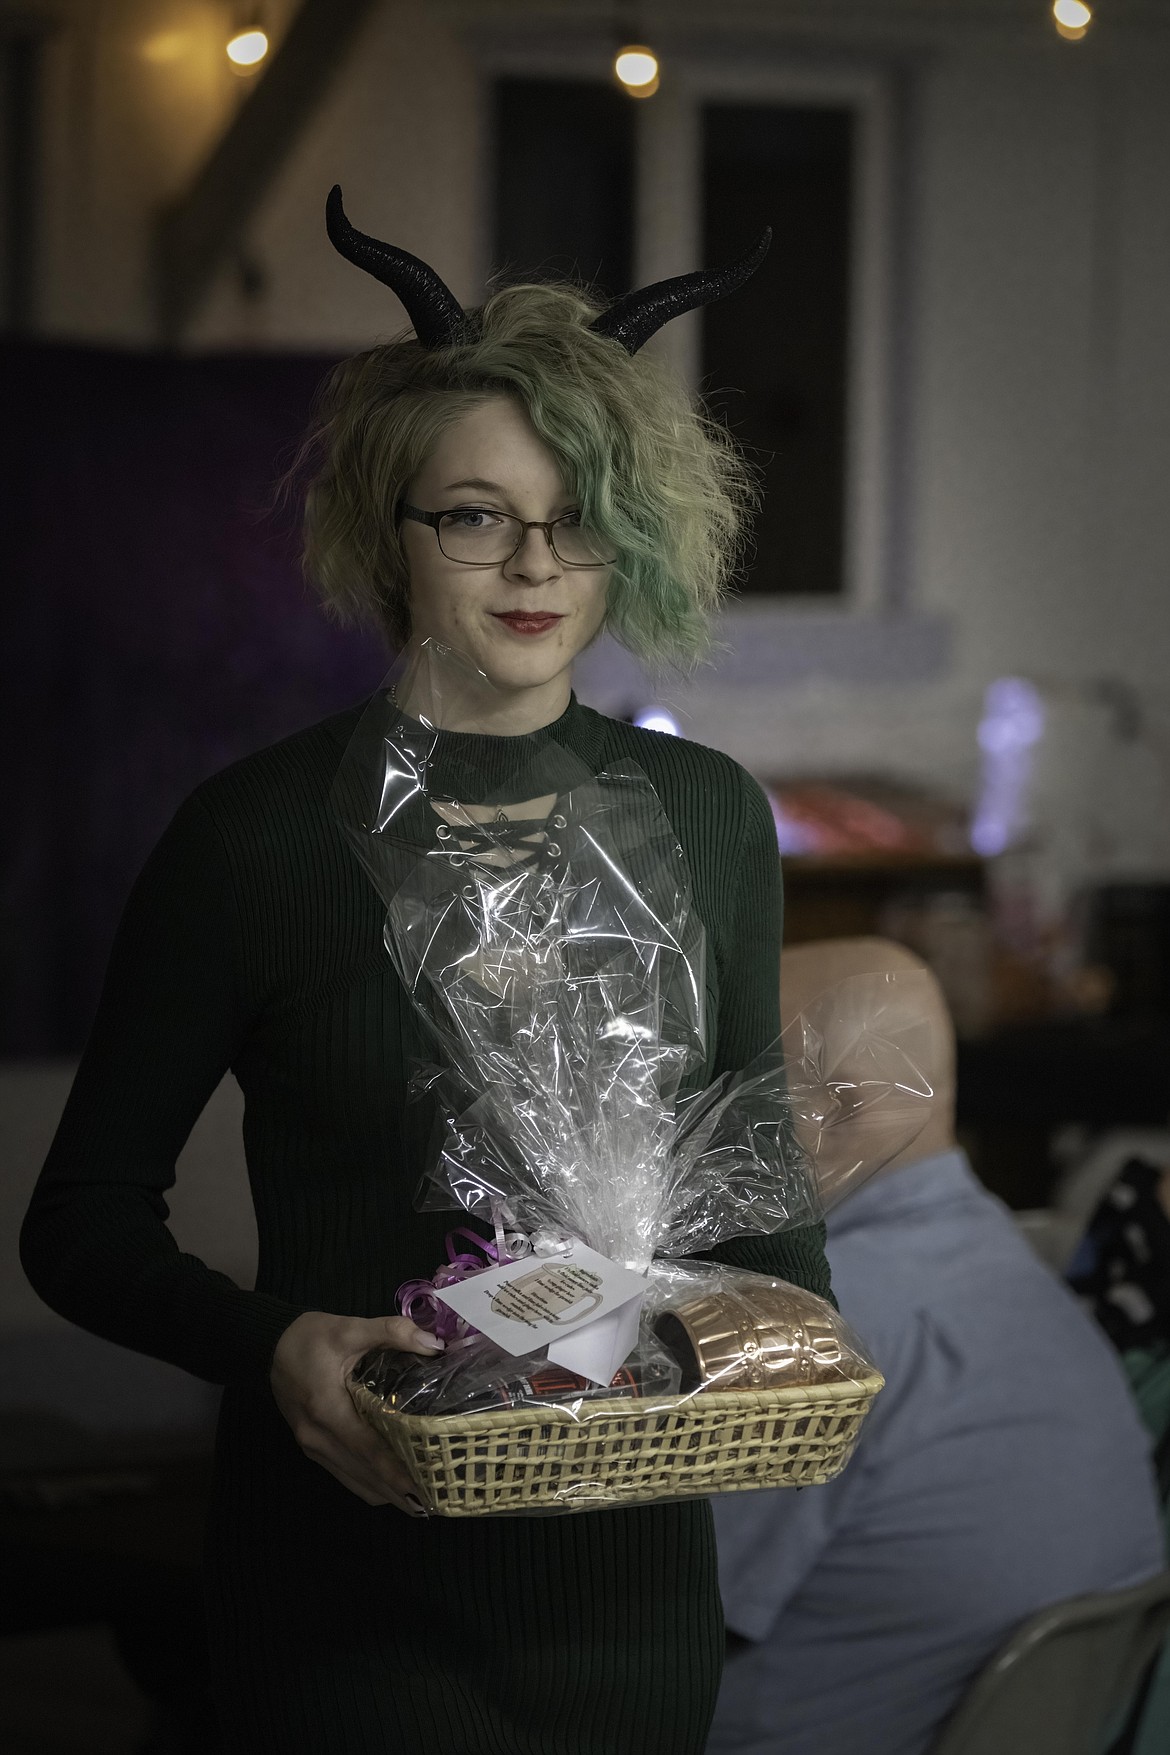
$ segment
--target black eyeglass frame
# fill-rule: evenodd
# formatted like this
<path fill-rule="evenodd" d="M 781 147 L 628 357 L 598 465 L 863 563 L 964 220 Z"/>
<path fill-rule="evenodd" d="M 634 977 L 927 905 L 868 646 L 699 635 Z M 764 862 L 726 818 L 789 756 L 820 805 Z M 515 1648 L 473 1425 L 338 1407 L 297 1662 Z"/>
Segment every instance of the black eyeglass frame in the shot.
<path fill-rule="evenodd" d="M 434 529 L 442 554 L 456 564 L 479 568 L 497 567 L 508 564 L 518 552 L 530 530 L 535 528 L 543 531 L 552 552 L 563 567 L 578 569 L 592 569 L 613 565 L 616 558 L 586 562 L 567 561 L 556 548 L 552 533 L 557 525 L 578 514 L 567 514 L 553 521 L 525 521 L 497 511 L 493 508 L 469 506 L 448 508 L 441 512 L 429 512 L 404 502 L 398 508 L 398 518 L 408 517 Z M 487 562 L 472 562 L 448 555 L 441 542 L 440 527 L 442 519 L 458 512 L 481 511 L 489 515 L 509 518 L 523 527 L 514 549 L 503 559 Z"/>

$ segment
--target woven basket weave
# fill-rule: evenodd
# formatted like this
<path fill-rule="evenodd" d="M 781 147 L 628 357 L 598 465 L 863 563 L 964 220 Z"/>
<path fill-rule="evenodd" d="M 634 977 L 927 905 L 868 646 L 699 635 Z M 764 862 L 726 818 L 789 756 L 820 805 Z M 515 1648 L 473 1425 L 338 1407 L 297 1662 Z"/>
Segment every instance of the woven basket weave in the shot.
<path fill-rule="evenodd" d="M 504 1408 L 467 1415 L 424 1416 L 392 1412 L 364 1384 L 349 1382 L 354 1404 L 406 1466 L 432 1514 L 456 1517 L 558 1509 L 585 1509 L 761 1488 L 821 1484 L 840 1472 L 851 1454 L 863 1419 L 885 1379 L 875 1371 L 853 1380 L 768 1390 L 704 1391 L 677 1403 L 642 1406 L 630 1398 L 590 1401 L 583 1419 L 551 1406 Z"/>

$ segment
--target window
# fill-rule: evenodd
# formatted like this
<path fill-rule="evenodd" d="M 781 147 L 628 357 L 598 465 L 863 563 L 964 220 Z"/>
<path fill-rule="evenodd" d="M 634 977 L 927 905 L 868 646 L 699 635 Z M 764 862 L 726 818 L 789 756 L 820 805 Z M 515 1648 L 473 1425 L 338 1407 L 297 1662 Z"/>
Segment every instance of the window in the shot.
<path fill-rule="evenodd" d="M 843 592 L 853 113 L 846 107 L 712 103 L 702 111 L 703 262 L 714 265 L 734 259 L 767 222 L 773 226 L 773 246 L 762 269 L 734 297 L 707 307 L 702 320 L 701 377 L 708 404 L 735 434 L 762 475 L 764 502 L 755 524 L 756 551 L 766 562 L 749 567 L 744 590 L 838 598 Z"/>
<path fill-rule="evenodd" d="M 495 88 L 495 235 L 492 267 L 511 281 L 558 277 L 581 278 L 613 297 L 629 289 L 633 278 L 634 133 L 633 103 L 620 91 L 604 83 L 503 77 Z"/>

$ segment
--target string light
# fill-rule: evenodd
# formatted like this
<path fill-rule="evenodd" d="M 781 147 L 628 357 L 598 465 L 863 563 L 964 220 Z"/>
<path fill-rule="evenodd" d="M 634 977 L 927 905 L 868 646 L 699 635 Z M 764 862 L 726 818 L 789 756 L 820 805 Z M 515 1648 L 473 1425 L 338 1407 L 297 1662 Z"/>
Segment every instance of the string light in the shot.
<path fill-rule="evenodd" d="M 614 65 L 615 76 L 631 97 L 641 98 L 652 97 L 659 87 L 659 65 L 656 55 L 648 47 L 638 44 L 630 44 L 621 48 L 615 56 Z"/>
<path fill-rule="evenodd" d="M 1065 40 L 1076 41 L 1084 37 L 1092 20 L 1092 10 L 1083 0 L 1053 0 L 1052 12 L 1056 30 Z"/>
<path fill-rule="evenodd" d="M 226 52 L 233 65 L 241 69 L 251 69 L 258 65 L 266 56 L 269 46 L 268 38 L 265 32 L 258 28 L 249 28 L 239 32 L 233 36 L 226 46 Z"/>

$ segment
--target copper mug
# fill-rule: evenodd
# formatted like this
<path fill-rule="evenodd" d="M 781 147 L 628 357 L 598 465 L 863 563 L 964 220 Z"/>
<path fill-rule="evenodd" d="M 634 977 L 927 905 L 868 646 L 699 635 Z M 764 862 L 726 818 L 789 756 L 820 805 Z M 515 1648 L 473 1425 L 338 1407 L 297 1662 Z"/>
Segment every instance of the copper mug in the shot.
<path fill-rule="evenodd" d="M 763 1389 L 827 1381 L 850 1375 L 851 1353 L 844 1348 L 830 1305 L 815 1295 L 795 1286 L 764 1283 L 759 1288 L 717 1290 L 691 1299 L 665 1312 L 656 1324 L 658 1334 L 683 1367 L 683 1391 L 703 1387 L 714 1389 Z"/>

